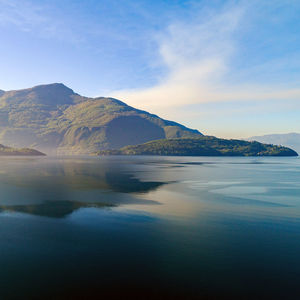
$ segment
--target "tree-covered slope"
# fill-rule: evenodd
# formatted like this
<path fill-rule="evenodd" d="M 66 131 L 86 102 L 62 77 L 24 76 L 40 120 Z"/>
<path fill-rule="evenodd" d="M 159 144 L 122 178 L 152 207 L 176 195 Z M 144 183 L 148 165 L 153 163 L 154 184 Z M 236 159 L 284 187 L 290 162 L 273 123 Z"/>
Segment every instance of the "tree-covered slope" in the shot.
<path fill-rule="evenodd" d="M 128 145 L 140 144 L 148 141 L 166 138 L 194 137 L 201 136 L 201 133 L 174 122 L 162 119 L 155 115 L 133 108 L 118 100 L 111 98 L 89 98 L 78 95 L 62 84 L 51 84 L 38 86 L 28 89 L 4 92 L 0 93 L 0 143 L 11 145 L 15 147 L 33 147 L 44 152 L 54 154 L 58 153 L 65 154 L 71 154 L 90 153 L 99 150 L 122 147 Z"/>
<path fill-rule="evenodd" d="M 298 154 L 294 151 L 286 147 L 278 146 L 256 142 L 251 142 L 240 140 L 231 140 L 221 139 L 214 137 L 205 136 L 197 138 L 165 139 L 148 142 L 140 145 L 128 146 L 115 150 L 106 150 L 97 152 L 98 155 L 159 155 L 182 156 L 297 156 Z"/>
<path fill-rule="evenodd" d="M 14 148 L 5 146 L 0 144 L 0 156 L 45 156 L 45 154 L 41 152 L 34 149 L 26 148 Z"/>

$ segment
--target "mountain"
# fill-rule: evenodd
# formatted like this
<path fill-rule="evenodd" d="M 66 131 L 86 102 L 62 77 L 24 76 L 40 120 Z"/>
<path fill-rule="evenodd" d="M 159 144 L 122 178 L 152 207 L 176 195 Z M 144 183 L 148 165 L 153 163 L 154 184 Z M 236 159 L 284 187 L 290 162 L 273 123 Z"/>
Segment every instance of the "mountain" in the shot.
<path fill-rule="evenodd" d="M 1 90 L 0 91 L 0 97 L 6 92 L 2 90 Z"/>
<path fill-rule="evenodd" d="M 164 139 L 145 143 L 140 145 L 128 146 L 122 148 L 118 150 L 106 150 L 100 151 L 95 154 L 102 155 L 158 155 L 181 156 L 297 156 L 298 154 L 294 151 L 286 147 L 263 144 L 258 142 L 251 142 L 240 140 L 230 140 L 222 139 L 210 136 L 204 136 L 197 138 L 166 139 Z"/>
<path fill-rule="evenodd" d="M 298 133 L 290 133 L 286 134 L 274 134 L 259 136 L 254 136 L 250 138 L 246 139 L 249 140 L 255 140 L 259 142 L 281 145 L 289 147 L 300 153 L 300 134 Z"/>
<path fill-rule="evenodd" d="M 106 149 L 117 149 L 129 145 L 135 145 L 158 139 L 168 138 L 197 137 L 202 135 L 199 131 L 190 129 L 180 124 L 162 119 L 157 116 L 141 110 L 136 109 L 116 99 L 103 97 L 93 98 L 83 97 L 61 83 L 42 85 L 27 89 L 10 91 L 0 93 L 0 143 L 17 147 L 32 147 L 49 154 L 84 154 Z"/>
<path fill-rule="evenodd" d="M 45 154 L 34 149 L 26 148 L 19 149 L 5 146 L 0 144 L 0 156 L 45 156 Z"/>

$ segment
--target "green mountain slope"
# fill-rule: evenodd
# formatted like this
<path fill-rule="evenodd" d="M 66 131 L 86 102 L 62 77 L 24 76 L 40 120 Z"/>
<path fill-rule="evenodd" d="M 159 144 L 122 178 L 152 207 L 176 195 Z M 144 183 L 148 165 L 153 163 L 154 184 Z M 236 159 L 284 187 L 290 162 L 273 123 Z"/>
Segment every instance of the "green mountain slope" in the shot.
<path fill-rule="evenodd" d="M 6 144 L 16 147 L 33 147 L 41 151 L 51 154 L 76 154 L 91 153 L 99 150 L 115 148 L 120 148 L 127 145 L 133 145 L 164 138 L 199 137 L 201 133 L 174 122 L 161 119 L 157 116 L 131 107 L 120 101 L 112 98 L 89 98 L 78 95 L 62 84 L 54 84 L 37 86 L 29 89 L 11 91 L 0 93 L 0 143 Z"/>
<path fill-rule="evenodd" d="M 205 136 L 197 138 L 167 139 L 158 140 L 139 145 L 124 147 L 118 150 L 106 150 L 96 153 L 99 155 L 159 155 L 182 156 L 297 156 L 298 154 L 294 151 L 286 147 L 264 144 L 257 142 L 249 142 L 241 140 L 231 140 L 221 139 L 214 137 Z"/>

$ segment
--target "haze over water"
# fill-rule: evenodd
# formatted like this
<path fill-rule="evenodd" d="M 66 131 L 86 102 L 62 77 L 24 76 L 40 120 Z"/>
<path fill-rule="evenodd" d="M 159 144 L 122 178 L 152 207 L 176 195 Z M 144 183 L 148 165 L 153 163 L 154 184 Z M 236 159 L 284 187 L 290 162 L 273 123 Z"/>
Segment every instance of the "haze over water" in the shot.
<path fill-rule="evenodd" d="M 95 299 L 131 296 L 141 299 L 166 297 L 188 299 L 193 297 L 255 299 L 297 299 L 300 294 L 299 282 L 300 278 L 300 161 L 298 157 L 286 158 L 146 157 L 47 158 L 1 158 L 0 183 L 0 299 L 20 299 L 73 298 L 93 295 Z"/>

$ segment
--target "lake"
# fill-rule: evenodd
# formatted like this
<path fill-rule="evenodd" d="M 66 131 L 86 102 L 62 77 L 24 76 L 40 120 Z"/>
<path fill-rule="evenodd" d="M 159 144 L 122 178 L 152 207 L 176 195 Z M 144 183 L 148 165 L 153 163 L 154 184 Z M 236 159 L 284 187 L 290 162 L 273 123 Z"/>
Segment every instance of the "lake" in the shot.
<path fill-rule="evenodd" d="M 43 158 L 1 158 L 0 181 L 0 299 L 118 299 L 300 299 L 300 158 L 208 157 L 117 157 Z"/>

